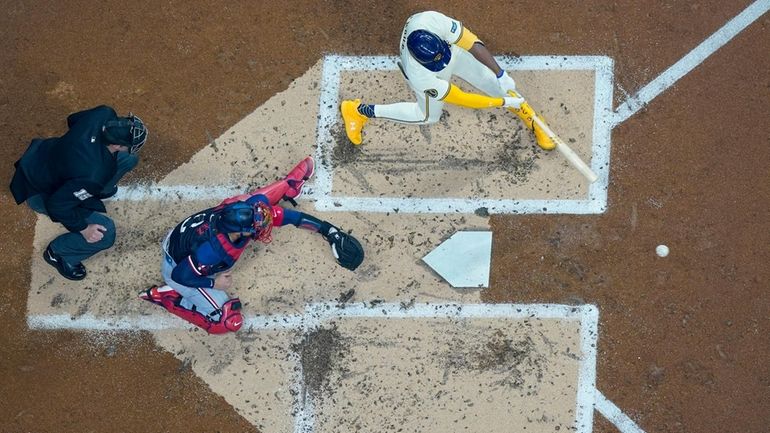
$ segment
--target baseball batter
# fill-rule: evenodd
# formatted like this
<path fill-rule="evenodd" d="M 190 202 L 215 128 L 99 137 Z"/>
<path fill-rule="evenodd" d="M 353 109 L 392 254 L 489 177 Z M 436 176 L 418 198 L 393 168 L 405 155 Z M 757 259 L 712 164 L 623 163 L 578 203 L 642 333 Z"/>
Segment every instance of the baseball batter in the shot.
<path fill-rule="evenodd" d="M 359 99 L 342 101 L 341 112 L 348 137 L 354 145 L 362 144 L 362 129 L 369 119 L 380 118 L 407 124 L 431 124 L 440 121 L 444 102 L 475 109 L 495 107 L 505 107 L 516 112 L 526 103 L 523 98 L 508 96 L 509 91 L 516 91 L 515 82 L 497 63 L 482 41 L 460 22 L 434 10 L 414 14 L 407 20 L 401 36 L 399 66 L 408 84 L 415 94 L 417 101 L 375 105 L 362 103 Z M 528 127 L 535 132 L 538 144 L 545 150 L 551 150 L 556 146 L 549 138 L 530 123 Z M 449 81 L 455 74 L 485 94 L 467 93 Z"/>
<path fill-rule="evenodd" d="M 162 274 L 166 283 L 163 287 L 154 286 L 139 293 L 140 298 L 161 306 L 174 314 L 212 334 L 220 334 L 237 331 L 242 325 L 241 304 L 238 298 L 231 298 L 226 291 L 232 287 L 231 269 L 252 239 L 270 243 L 272 228 L 289 224 L 319 233 L 330 243 L 334 257 L 341 266 L 353 271 L 363 262 L 364 252 L 359 242 L 351 235 L 342 231 L 335 226 L 308 214 L 279 206 L 278 202 L 283 199 L 292 202 L 301 194 L 304 183 L 314 172 L 314 160 L 308 156 L 291 170 L 285 178 L 255 191 L 226 199 L 216 207 L 203 210 L 186 218 L 169 232 L 162 243 Z"/>

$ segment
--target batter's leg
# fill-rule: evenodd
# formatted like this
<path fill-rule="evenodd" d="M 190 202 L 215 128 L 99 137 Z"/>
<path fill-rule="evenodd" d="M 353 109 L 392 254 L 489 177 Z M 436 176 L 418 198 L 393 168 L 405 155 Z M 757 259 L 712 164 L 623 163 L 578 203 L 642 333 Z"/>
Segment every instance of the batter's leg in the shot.
<path fill-rule="evenodd" d="M 347 135 L 351 142 L 356 145 L 361 144 L 362 140 L 362 129 L 370 118 L 381 118 L 401 123 L 417 125 L 437 123 L 441 117 L 444 103 L 420 91 L 413 89 L 416 97 L 416 102 L 405 102 L 389 104 L 380 104 L 376 105 L 364 104 L 358 99 L 343 101 L 340 108 Z"/>
<path fill-rule="evenodd" d="M 389 104 L 374 105 L 374 117 L 394 121 L 399 123 L 419 125 L 436 123 L 440 120 L 442 113 L 444 103 L 423 93 L 415 91 L 416 101 L 411 103 L 405 102 Z"/>
<path fill-rule="evenodd" d="M 498 97 L 508 96 L 500 89 L 495 74 L 487 67 L 474 58 L 471 54 L 463 50 L 461 50 L 456 53 L 453 52 L 454 59 L 458 62 L 454 66 L 453 73 L 489 96 Z"/>
<path fill-rule="evenodd" d="M 491 70 L 479 62 L 469 53 L 463 51 L 458 53 L 457 58 L 458 63 L 453 72 L 459 77 L 478 89 L 490 96 L 499 97 L 507 96 L 498 85 L 497 78 Z M 550 137 L 540 128 L 535 126 L 532 116 L 537 116 L 542 120 L 544 120 L 542 116 L 534 112 L 528 103 L 524 102 L 520 110 L 512 110 L 534 134 L 537 143 L 543 150 L 552 150 L 557 146 Z"/>

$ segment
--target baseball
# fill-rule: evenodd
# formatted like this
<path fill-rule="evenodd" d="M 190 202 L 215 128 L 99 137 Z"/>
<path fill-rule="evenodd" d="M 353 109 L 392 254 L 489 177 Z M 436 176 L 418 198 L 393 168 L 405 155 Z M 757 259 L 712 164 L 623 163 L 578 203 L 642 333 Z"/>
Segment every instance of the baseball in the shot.
<path fill-rule="evenodd" d="M 655 250 L 657 255 L 660 257 L 666 257 L 669 253 L 669 248 L 665 245 L 658 245 Z"/>

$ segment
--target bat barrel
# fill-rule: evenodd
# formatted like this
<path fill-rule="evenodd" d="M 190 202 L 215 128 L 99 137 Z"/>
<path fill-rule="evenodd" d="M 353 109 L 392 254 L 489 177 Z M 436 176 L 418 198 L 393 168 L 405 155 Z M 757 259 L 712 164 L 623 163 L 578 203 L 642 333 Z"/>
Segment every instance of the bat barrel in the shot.
<path fill-rule="evenodd" d="M 537 126 L 541 128 L 556 144 L 556 149 L 565 157 L 572 166 L 576 169 L 591 183 L 595 182 L 598 177 L 584 161 L 558 136 L 552 131 L 548 125 L 536 116 L 534 120 Z"/>

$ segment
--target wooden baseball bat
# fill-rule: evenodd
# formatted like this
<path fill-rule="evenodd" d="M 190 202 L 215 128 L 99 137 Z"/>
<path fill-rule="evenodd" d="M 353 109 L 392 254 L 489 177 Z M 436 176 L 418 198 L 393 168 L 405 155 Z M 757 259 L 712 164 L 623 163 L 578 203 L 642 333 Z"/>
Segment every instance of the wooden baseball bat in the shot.
<path fill-rule="evenodd" d="M 543 121 L 540 118 L 536 113 L 533 113 L 532 118 L 533 122 L 555 143 L 556 148 L 575 169 L 576 169 L 591 183 L 595 182 L 598 177 L 584 161 Z M 509 90 L 509 94 L 514 97 L 522 97 L 515 92 Z M 513 109 L 508 109 L 516 114 L 519 114 Z"/>

